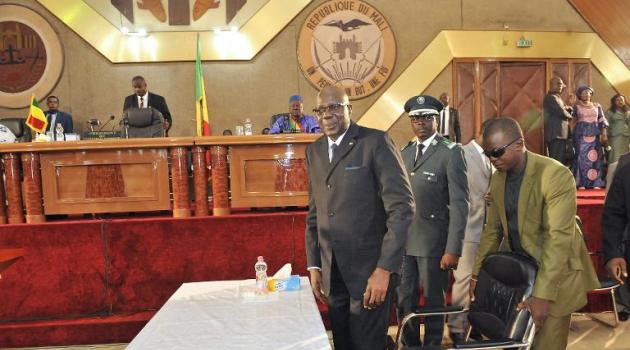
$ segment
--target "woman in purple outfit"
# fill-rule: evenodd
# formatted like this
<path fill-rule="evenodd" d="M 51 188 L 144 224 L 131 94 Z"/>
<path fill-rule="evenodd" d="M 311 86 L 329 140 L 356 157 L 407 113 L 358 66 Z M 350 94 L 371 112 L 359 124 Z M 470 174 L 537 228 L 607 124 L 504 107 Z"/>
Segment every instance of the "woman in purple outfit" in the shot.
<path fill-rule="evenodd" d="M 594 90 L 588 86 L 582 86 L 578 88 L 576 93 L 578 100 L 573 109 L 574 120 L 577 121 L 573 134 L 576 152 L 576 160 L 573 166 L 573 171 L 578 188 L 582 189 L 589 188 L 599 188 L 604 187 L 603 172 L 603 156 L 602 143 L 607 143 L 606 129 L 608 125 L 601 105 L 591 101 Z"/>

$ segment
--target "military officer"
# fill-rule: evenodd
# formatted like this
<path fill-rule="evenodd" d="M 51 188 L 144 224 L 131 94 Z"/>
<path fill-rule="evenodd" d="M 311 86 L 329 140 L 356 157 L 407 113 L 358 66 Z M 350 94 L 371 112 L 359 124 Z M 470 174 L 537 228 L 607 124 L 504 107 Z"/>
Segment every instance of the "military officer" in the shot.
<path fill-rule="evenodd" d="M 441 102 L 431 96 L 421 95 L 413 97 L 407 101 L 404 107 L 410 118 L 412 130 L 416 136 L 402 151 L 402 157 L 409 177 L 417 208 L 408 235 L 401 273 L 401 283 L 397 290 L 397 309 L 399 320 L 416 309 L 419 298 L 419 288 L 423 288 L 426 306 L 444 306 L 450 270 L 456 268 L 462 248 L 469 207 L 469 191 L 466 173 L 467 169 L 462 150 L 457 144 L 437 134 L 437 119 L 443 107 Z M 425 330 L 424 345 L 440 345 L 444 328 L 444 316 L 432 316 L 425 319 Z M 420 346 L 419 326 L 417 321 L 412 323 L 404 332 L 403 343 L 408 346 Z"/>

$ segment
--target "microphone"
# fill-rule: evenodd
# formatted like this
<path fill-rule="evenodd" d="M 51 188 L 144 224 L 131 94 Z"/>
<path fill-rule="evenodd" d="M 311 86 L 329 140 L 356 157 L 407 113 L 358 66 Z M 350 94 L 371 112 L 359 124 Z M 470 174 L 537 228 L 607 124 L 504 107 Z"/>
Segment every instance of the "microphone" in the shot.
<path fill-rule="evenodd" d="M 98 130 L 99 131 L 100 131 L 108 124 L 116 118 L 114 117 L 116 116 L 112 115 L 108 118 L 110 119 L 102 125 Z"/>

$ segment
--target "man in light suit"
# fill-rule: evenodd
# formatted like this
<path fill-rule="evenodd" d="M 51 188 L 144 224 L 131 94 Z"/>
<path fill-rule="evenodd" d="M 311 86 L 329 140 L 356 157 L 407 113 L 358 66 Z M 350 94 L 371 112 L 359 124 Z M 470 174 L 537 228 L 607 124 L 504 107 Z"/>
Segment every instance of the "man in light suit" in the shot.
<path fill-rule="evenodd" d="M 46 130 L 46 132 L 51 131 L 54 135 L 55 129 L 57 124 L 61 124 L 65 133 L 74 133 L 72 116 L 68 113 L 59 110 L 59 99 L 57 96 L 49 95 L 46 100 L 48 109 L 45 113 L 48 123 Z"/>
<path fill-rule="evenodd" d="M 132 86 L 135 93 L 126 97 L 124 103 L 123 112 L 130 108 L 146 108 L 150 107 L 159 111 L 165 119 L 163 124 L 167 137 L 172 124 L 172 117 L 164 97 L 147 91 L 147 84 L 145 80 L 142 76 L 135 76 L 132 80 Z"/>
<path fill-rule="evenodd" d="M 485 221 L 487 204 L 485 198 L 488 191 L 493 168 L 488 158 L 483 154 L 482 141 L 483 130 L 490 120 L 482 122 L 480 135 L 462 147 L 467 164 L 467 176 L 469 192 L 469 200 L 470 206 L 466 226 L 462 252 L 457 268 L 453 273 L 454 281 L 452 288 L 452 304 L 468 308 L 470 303 L 469 292 L 470 280 L 479 245 L 481 234 Z M 468 326 L 467 315 L 463 313 L 449 316 L 448 322 L 450 336 L 454 343 L 463 342 Z"/>
<path fill-rule="evenodd" d="M 393 142 L 385 132 L 359 126 L 350 120 L 351 106 L 344 90 L 329 85 L 318 94 L 318 108 L 314 109 L 324 135 L 307 147 L 306 154 L 309 178 L 309 207 L 305 231 L 307 262 L 310 273 L 312 290 L 318 300 L 328 304 L 335 349 L 381 350 L 386 347 L 388 323 L 393 291 L 396 285 L 408 228 L 414 212 L 414 202 L 409 182 L 404 170 L 400 156 Z"/>
<path fill-rule="evenodd" d="M 402 150 L 402 157 L 409 176 L 417 208 L 409 233 L 401 273 L 401 284 L 397 291 L 399 321 L 418 307 L 419 289 L 423 288 L 426 306 L 444 306 L 449 279 L 449 269 L 456 268 L 461 254 L 468 211 L 468 186 L 466 174 L 466 165 L 461 147 L 437 133 L 437 119 L 442 108 L 441 102 L 430 96 L 421 95 L 410 98 L 405 105 L 405 110 L 409 115 L 416 138 Z M 441 345 L 444 326 L 444 316 L 430 316 L 425 321 L 424 346 Z M 415 320 L 404 332 L 403 343 L 408 346 L 420 346 L 419 324 Z"/>
<path fill-rule="evenodd" d="M 461 129 L 459 119 L 458 110 L 450 106 L 450 96 L 445 91 L 440 95 L 439 99 L 445 107 L 441 111 L 438 120 L 438 132 L 443 136 L 449 139 L 454 142 L 458 143 L 462 143 L 461 134 Z"/>
<path fill-rule="evenodd" d="M 522 131 L 516 120 L 509 118 L 498 118 L 491 121 L 484 130 L 483 139 L 484 152 L 490 159 L 497 170 L 492 177 L 490 188 L 490 204 L 487 215 L 487 222 L 483 231 L 471 281 L 471 296 L 476 286 L 476 277 L 486 256 L 498 250 L 502 240 L 507 240 L 509 250 L 528 255 L 537 262 L 538 268 L 532 296 L 519 304 L 519 308 L 528 308 L 537 328 L 532 350 L 566 350 L 571 314 L 585 305 L 587 292 L 600 286 L 586 248 L 582 235 L 576 223 L 576 190 L 575 181 L 570 170 L 555 160 L 526 151 Z"/>

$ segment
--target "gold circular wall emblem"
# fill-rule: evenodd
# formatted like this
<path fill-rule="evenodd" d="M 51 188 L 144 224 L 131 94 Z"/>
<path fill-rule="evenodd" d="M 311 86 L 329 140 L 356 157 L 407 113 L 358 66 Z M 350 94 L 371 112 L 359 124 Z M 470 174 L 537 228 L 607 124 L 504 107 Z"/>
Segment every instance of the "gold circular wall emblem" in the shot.
<path fill-rule="evenodd" d="M 396 59 L 396 43 L 391 27 L 385 18 L 377 9 L 363 1 L 355 0 L 335 1 L 331 0 L 322 4 L 309 14 L 300 31 L 298 42 L 298 59 L 303 74 L 316 88 L 321 89 L 328 85 L 337 85 L 343 87 L 351 100 L 364 98 L 381 88 L 390 76 Z"/>
<path fill-rule="evenodd" d="M 44 98 L 55 86 L 59 79 L 63 68 L 63 52 L 60 40 L 51 26 L 44 18 L 34 11 L 26 7 L 17 5 L 0 5 L 0 107 L 21 108 L 29 105 L 32 93 L 38 99 Z"/>

